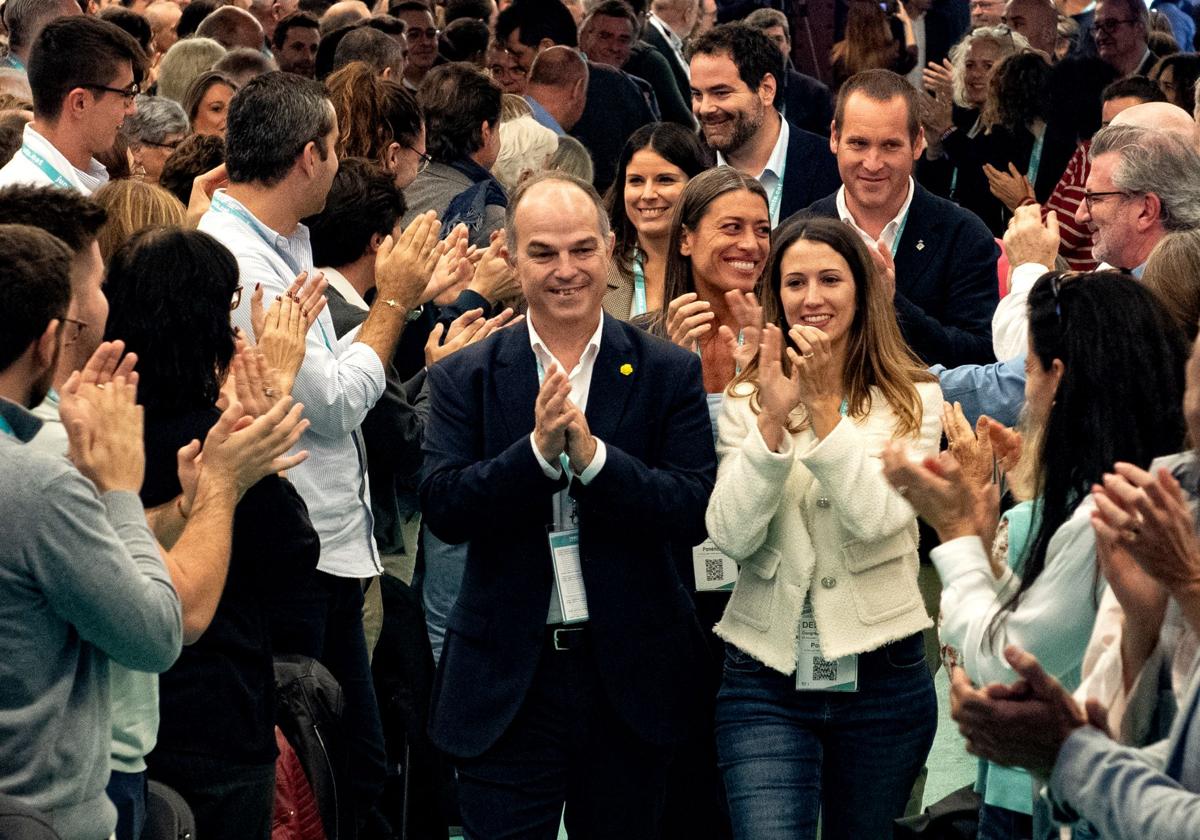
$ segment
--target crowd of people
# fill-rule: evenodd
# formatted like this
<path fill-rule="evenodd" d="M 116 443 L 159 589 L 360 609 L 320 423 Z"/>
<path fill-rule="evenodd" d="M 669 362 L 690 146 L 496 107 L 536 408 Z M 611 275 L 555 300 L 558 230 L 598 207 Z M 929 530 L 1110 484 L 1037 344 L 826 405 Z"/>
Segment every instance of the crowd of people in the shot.
<path fill-rule="evenodd" d="M 847 1 L 830 55 L 801 62 L 802 3 L 680 0 L 5 0 L 0 97 L 0 629 L 0 838 L 158 840 L 156 812 L 168 807 L 197 839 L 550 838 L 882 838 L 939 825 L 923 791 L 938 719 L 949 711 L 979 769 L 952 815 L 958 830 L 985 840 L 1200 837 L 1200 316 L 1200 62 L 1191 0 L 953 0 Z M 935 679 L 948 681 L 949 710 L 939 710 Z"/>

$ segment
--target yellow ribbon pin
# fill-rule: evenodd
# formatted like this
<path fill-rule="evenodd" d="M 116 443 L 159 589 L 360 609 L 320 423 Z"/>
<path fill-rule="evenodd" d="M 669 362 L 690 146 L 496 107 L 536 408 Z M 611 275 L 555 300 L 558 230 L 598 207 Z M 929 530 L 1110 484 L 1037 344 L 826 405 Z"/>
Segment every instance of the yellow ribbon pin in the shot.
<path fill-rule="evenodd" d="M 623 363 L 619 369 L 621 374 L 627 376 L 631 375 L 633 371 L 632 365 L 628 363 Z"/>

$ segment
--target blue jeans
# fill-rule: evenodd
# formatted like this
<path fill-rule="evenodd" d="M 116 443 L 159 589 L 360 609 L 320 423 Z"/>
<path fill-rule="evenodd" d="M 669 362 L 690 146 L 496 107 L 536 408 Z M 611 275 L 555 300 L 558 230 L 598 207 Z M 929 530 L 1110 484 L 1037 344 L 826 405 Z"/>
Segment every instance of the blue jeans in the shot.
<path fill-rule="evenodd" d="M 145 770 L 139 773 L 126 773 L 113 770 L 110 774 L 110 778 L 105 792 L 118 810 L 118 822 L 115 834 L 118 840 L 139 840 L 146 820 L 146 800 L 147 782 Z"/>
<path fill-rule="evenodd" d="M 798 840 L 815 837 L 818 817 L 822 818 L 824 839 L 874 840 L 893 837 L 893 820 L 903 815 L 914 782 L 930 750 L 937 725 L 937 700 L 925 658 L 922 636 L 918 633 L 859 657 L 857 693 L 796 691 L 794 677 L 780 674 L 731 645 L 727 645 L 722 685 L 717 699 L 716 732 L 718 758 L 723 773 L 735 838 L 750 840 Z"/>
<path fill-rule="evenodd" d="M 977 840 L 1030 840 L 1033 835 L 1032 816 L 997 806 L 981 803 L 977 833 Z"/>

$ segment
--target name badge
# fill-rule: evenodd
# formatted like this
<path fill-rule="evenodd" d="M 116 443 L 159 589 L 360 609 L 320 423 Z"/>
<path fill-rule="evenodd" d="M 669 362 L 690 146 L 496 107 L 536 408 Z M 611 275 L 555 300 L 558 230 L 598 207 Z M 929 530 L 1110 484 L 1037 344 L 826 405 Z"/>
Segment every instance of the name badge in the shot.
<path fill-rule="evenodd" d="M 808 691 L 856 692 L 858 688 L 858 654 L 852 654 L 828 661 L 821 654 L 818 632 L 810 601 L 806 598 L 801 620 L 796 676 L 796 690 Z"/>
<path fill-rule="evenodd" d="M 579 529 L 571 529 L 550 531 L 548 535 L 557 593 L 563 624 L 586 622 L 589 617 L 585 587 L 581 568 L 579 542 Z"/>
<path fill-rule="evenodd" d="M 692 549 L 695 587 L 697 592 L 710 591 L 728 591 L 733 589 L 738 575 L 737 563 L 722 553 L 710 538 Z"/>

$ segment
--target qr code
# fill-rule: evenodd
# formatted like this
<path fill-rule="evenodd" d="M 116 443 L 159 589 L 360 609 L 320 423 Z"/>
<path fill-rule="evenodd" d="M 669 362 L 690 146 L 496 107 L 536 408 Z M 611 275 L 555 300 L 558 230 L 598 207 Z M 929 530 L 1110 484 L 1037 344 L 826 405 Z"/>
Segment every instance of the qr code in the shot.
<path fill-rule="evenodd" d="M 837 681 L 838 677 L 838 661 L 832 661 L 819 657 L 815 657 L 812 662 L 812 672 L 811 679 L 813 682 L 822 681 Z"/>
<path fill-rule="evenodd" d="M 720 581 L 724 579 L 724 559 L 719 558 L 707 558 L 705 561 L 705 577 L 707 581 Z"/>

